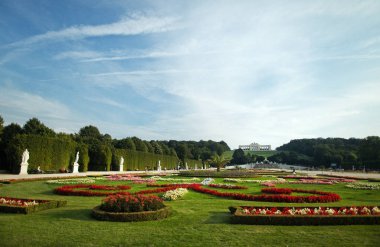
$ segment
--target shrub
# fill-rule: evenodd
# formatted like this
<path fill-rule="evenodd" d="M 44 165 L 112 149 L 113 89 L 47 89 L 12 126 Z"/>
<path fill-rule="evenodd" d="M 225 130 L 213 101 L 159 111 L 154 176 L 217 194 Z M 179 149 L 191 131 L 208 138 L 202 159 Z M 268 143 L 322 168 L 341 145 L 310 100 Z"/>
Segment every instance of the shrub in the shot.
<path fill-rule="evenodd" d="M 153 195 L 149 196 L 139 195 L 122 195 L 118 194 L 109 196 L 103 200 L 101 206 L 100 204 L 100 209 L 107 212 L 134 212 L 151 211 L 155 211 L 165 207 L 162 200 L 158 197 Z"/>
<path fill-rule="evenodd" d="M 166 192 L 162 195 L 162 198 L 167 201 L 172 201 L 177 200 L 183 197 L 189 191 L 185 188 L 176 188 L 178 189 L 170 190 Z"/>
<path fill-rule="evenodd" d="M 48 200 L 30 199 L 17 198 L 5 197 L 0 197 L 0 212 L 11 213 L 21 213 L 26 214 L 35 212 L 48 209 L 60 207 L 65 206 L 67 202 L 65 201 Z"/>

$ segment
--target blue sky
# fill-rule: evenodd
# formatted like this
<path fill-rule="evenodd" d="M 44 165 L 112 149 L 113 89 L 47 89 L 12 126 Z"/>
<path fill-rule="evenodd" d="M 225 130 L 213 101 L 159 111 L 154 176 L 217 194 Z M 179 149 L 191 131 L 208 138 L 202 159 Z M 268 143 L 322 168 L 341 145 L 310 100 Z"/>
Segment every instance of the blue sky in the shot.
<path fill-rule="evenodd" d="M 110 133 L 115 139 L 134 135 L 147 140 L 225 140 L 232 148 L 253 142 L 277 146 L 297 138 L 336 137 L 363 137 L 380 134 L 380 0 L 273 1 L 242 0 L 238 1 L 118 1 L 64 0 L 60 1 L 42 0 L 1 0 L 0 8 L 0 112 L 6 123 L 15 122 L 23 125 L 29 118 L 36 117 L 56 131 L 75 133 L 82 127 L 90 124 L 98 127 L 102 133 Z"/>

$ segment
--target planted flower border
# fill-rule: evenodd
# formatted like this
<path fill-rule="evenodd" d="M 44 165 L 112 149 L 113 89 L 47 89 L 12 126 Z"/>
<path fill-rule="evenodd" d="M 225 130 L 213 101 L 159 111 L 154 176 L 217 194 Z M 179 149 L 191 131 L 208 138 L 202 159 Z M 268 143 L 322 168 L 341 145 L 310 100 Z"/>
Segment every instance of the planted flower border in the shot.
<path fill-rule="evenodd" d="M 133 212 L 129 213 L 119 212 L 120 213 L 107 212 L 103 210 L 100 209 L 100 206 L 98 206 L 92 209 L 92 215 L 95 219 L 105 221 L 129 222 L 136 221 L 143 221 L 158 220 L 166 218 L 170 215 L 171 211 L 170 207 L 166 206 L 164 208 L 154 211 Z"/>
<path fill-rule="evenodd" d="M 379 207 L 375 206 L 342 207 L 317 208 L 309 207 L 302 208 L 298 207 L 297 208 L 281 207 L 266 207 L 241 206 L 237 207 L 231 207 L 229 208 L 232 215 L 231 222 L 237 224 L 266 225 L 365 225 L 380 224 L 380 214 Z"/>
<path fill-rule="evenodd" d="M 68 203 L 65 201 L 50 200 L 32 199 L 17 198 L 7 197 L 0 197 L 0 212 L 7 213 L 15 213 L 26 214 L 33 213 L 38 211 L 61 207 L 66 205 Z"/>
<path fill-rule="evenodd" d="M 112 195 L 102 200 L 102 205 L 95 207 L 92 211 L 92 216 L 98 220 L 115 221 L 127 222 L 132 221 L 140 221 L 157 220 L 165 218 L 170 215 L 170 208 L 163 204 L 163 200 L 155 195 Z"/>
<path fill-rule="evenodd" d="M 67 185 L 59 187 L 54 190 L 54 193 L 62 195 L 79 196 L 105 196 L 115 194 L 129 194 L 131 193 L 124 191 L 131 189 L 131 187 L 126 185 L 120 186 L 114 186 L 96 185 L 92 185 L 78 184 L 76 185 Z"/>

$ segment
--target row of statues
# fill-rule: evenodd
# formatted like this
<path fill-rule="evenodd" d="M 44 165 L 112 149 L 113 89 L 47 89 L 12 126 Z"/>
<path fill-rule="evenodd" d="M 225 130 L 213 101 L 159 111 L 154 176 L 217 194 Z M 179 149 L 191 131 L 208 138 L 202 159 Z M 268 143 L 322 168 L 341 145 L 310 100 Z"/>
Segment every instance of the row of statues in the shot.
<path fill-rule="evenodd" d="M 27 171 L 28 168 L 29 152 L 26 148 L 22 155 L 22 160 L 20 166 L 21 166 L 20 175 L 28 174 Z M 73 164 L 73 173 L 79 173 L 79 150 L 76 154 L 75 160 Z M 121 155 L 119 166 L 119 171 L 123 171 L 124 158 Z M 159 173 L 162 169 L 160 160 L 158 161 L 157 170 Z M 186 162 L 186 170 L 188 170 L 188 167 Z"/>

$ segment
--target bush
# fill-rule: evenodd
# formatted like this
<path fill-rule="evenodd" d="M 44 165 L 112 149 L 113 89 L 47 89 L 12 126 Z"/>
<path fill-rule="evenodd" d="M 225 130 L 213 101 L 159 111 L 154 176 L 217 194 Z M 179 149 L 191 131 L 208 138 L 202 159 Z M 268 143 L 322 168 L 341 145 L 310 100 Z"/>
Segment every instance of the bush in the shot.
<path fill-rule="evenodd" d="M 117 213 L 111 212 L 107 212 L 100 209 L 100 206 L 96 206 L 92 211 L 92 216 L 98 220 L 113 221 L 123 222 L 142 221 L 158 220 L 161 219 L 166 218 L 170 215 L 171 211 L 169 207 L 165 206 L 165 207 L 155 211 L 147 211 L 137 212 L 125 213 L 121 212 Z"/>
<path fill-rule="evenodd" d="M 100 209 L 107 212 L 134 212 L 151 211 L 155 211 L 165 207 L 162 200 L 158 197 L 153 195 L 149 196 L 139 195 L 123 195 L 118 194 L 109 196 L 103 200 L 101 206 L 100 204 Z"/>

